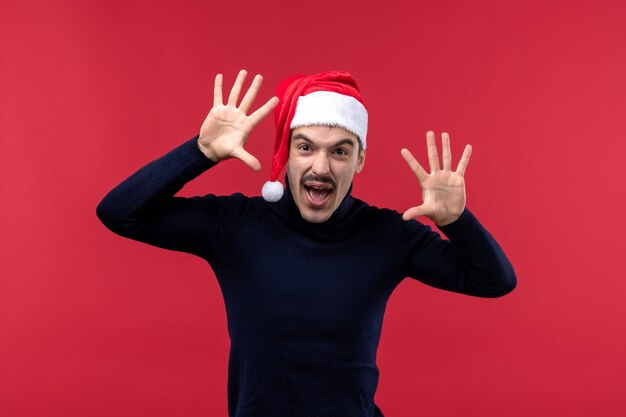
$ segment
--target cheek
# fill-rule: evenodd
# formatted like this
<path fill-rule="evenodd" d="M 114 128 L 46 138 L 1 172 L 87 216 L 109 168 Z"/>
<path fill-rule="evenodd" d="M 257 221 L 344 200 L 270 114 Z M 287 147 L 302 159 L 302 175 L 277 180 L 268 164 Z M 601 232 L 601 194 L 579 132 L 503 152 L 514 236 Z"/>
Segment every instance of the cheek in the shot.
<path fill-rule="evenodd" d="M 289 159 L 286 165 L 286 170 L 287 174 L 291 180 L 298 182 L 303 175 L 303 166 L 302 162 L 295 159 Z"/>
<path fill-rule="evenodd" d="M 292 175 L 295 174 L 296 170 L 294 164 L 288 164 L 286 167 L 287 173 Z"/>
<path fill-rule="evenodd" d="M 345 181 L 349 182 L 354 174 L 356 168 L 356 164 L 352 163 L 339 163 L 335 165 L 333 170 L 335 177 L 336 181 Z"/>

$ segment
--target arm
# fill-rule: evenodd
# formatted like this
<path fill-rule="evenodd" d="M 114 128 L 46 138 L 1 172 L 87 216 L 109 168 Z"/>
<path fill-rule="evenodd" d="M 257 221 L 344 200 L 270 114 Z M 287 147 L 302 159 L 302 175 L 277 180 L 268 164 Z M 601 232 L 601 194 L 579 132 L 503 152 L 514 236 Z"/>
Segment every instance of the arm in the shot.
<path fill-rule="evenodd" d="M 204 156 L 197 147 L 197 136 L 145 166 L 126 179 L 107 194 L 97 207 L 96 214 L 105 226 L 115 233 L 125 237 L 164 248 L 194 253 L 199 255 L 202 239 L 206 235 L 208 224 L 204 215 L 205 206 L 210 201 L 200 198 L 183 198 L 174 196 L 186 183 L 216 164 Z"/>
<path fill-rule="evenodd" d="M 479 297 L 498 297 L 508 294 L 516 287 L 517 281 L 514 269 L 501 248 L 493 237 L 466 207 L 460 217 L 448 225 L 438 227 L 449 240 L 443 239 L 428 227 L 413 221 L 407 222 L 406 227 L 413 240 L 413 250 L 407 275 L 433 287 Z"/>
<path fill-rule="evenodd" d="M 262 77 L 257 75 L 237 108 L 237 102 L 247 72 L 241 71 L 232 89 L 226 106 L 222 102 L 222 75 L 218 74 L 215 81 L 214 104 L 201 127 L 199 135 L 139 170 L 111 191 L 98 206 L 97 215 L 109 229 L 120 235 L 161 247 L 204 255 L 208 245 L 206 240 L 217 233 L 216 218 L 208 218 L 208 213 L 217 210 L 215 196 L 184 198 L 174 196 L 185 184 L 220 161 L 231 158 L 238 158 L 255 170 L 261 169 L 258 161 L 243 148 L 251 131 L 278 104 L 275 96 L 251 115 L 246 115 L 262 83 Z"/>
<path fill-rule="evenodd" d="M 446 236 L 450 240 L 445 240 L 428 228 L 424 229 L 416 226 L 416 221 L 406 225 L 411 231 L 413 242 L 411 246 L 414 250 L 408 275 L 434 287 L 476 296 L 489 297 L 497 297 L 507 294 L 515 288 L 517 282 L 514 270 L 500 247 L 495 240 L 466 207 L 464 175 L 471 153 L 471 146 L 467 144 L 456 171 L 452 171 L 451 166 L 450 139 L 446 132 L 442 134 L 442 142 L 443 168 L 440 167 L 434 132 L 427 132 L 428 154 L 431 172 L 427 173 L 415 159 L 408 150 L 402 149 L 402 155 L 421 185 L 423 202 L 420 206 L 409 208 L 402 217 L 408 221 L 416 216 L 424 215 L 431 219 Z"/>

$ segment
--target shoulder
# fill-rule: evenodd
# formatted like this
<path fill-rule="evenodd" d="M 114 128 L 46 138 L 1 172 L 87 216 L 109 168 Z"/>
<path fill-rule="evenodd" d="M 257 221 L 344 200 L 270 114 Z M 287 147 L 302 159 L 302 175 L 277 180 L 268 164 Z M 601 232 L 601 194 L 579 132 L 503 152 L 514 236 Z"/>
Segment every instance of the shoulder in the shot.
<path fill-rule="evenodd" d="M 381 208 L 370 204 L 360 199 L 353 197 L 352 209 L 355 215 L 366 218 L 381 219 L 387 219 L 392 220 L 396 219 L 402 216 L 395 210 L 385 208 Z"/>
<path fill-rule="evenodd" d="M 385 227 L 397 229 L 403 229 L 408 224 L 420 225 L 422 224 L 416 221 L 411 222 L 403 221 L 401 213 L 394 209 L 377 207 L 357 198 L 352 198 L 354 199 L 352 210 L 354 217 L 359 221 L 373 224 L 377 224 Z"/>
<path fill-rule="evenodd" d="M 200 197 L 194 197 L 207 211 L 216 213 L 226 218 L 234 218 L 241 219 L 247 215 L 256 211 L 263 211 L 265 206 L 261 197 L 250 197 L 238 192 L 227 196 L 223 195 L 208 194 Z"/>
<path fill-rule="evenodd" d="M 362 227 L 372 228 L 385 235 L 394 235 L 404 240 L 411 240 L 420 239 L 426 236 L 439 236 L 439 234 L 430 227 L 415 219 L 408 220 L 404 220 L 401 213 L 396 210 L 388 208 L 382 208 L 371 205 L 359 199 L 355 198 L 353 207 L 355 218 L 361 223 Z"/>

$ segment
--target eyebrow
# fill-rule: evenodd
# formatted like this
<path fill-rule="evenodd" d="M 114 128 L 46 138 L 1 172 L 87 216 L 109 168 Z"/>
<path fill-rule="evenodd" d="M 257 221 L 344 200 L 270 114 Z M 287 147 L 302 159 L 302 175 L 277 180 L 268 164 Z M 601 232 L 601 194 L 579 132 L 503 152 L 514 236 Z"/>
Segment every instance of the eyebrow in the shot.
<path fill-rule="evenodd" d="M 349 145 L 355 148 L 355 144 L 352 138 L 345 138 L 338 141 L 331 146 L 335 147 L 343 145 Z M 302 140 L 311 144 L 314 145 L 314 143 L 310 138 L 300 132 L 292 137 L 292 140 Z"/>

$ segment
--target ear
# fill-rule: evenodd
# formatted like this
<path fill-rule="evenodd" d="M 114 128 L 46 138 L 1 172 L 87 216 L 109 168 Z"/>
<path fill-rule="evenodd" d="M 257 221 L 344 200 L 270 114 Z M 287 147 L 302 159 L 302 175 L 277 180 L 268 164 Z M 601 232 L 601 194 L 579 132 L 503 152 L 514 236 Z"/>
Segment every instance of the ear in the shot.
<path fill-rule="evenodd" d="M 355 171 L 356 173 L 360 173 L 364 166 L 365 161 L 366 157 L 366 151 L 364 150 L 360 152 L 359 153 L 356 169 Z"/>

